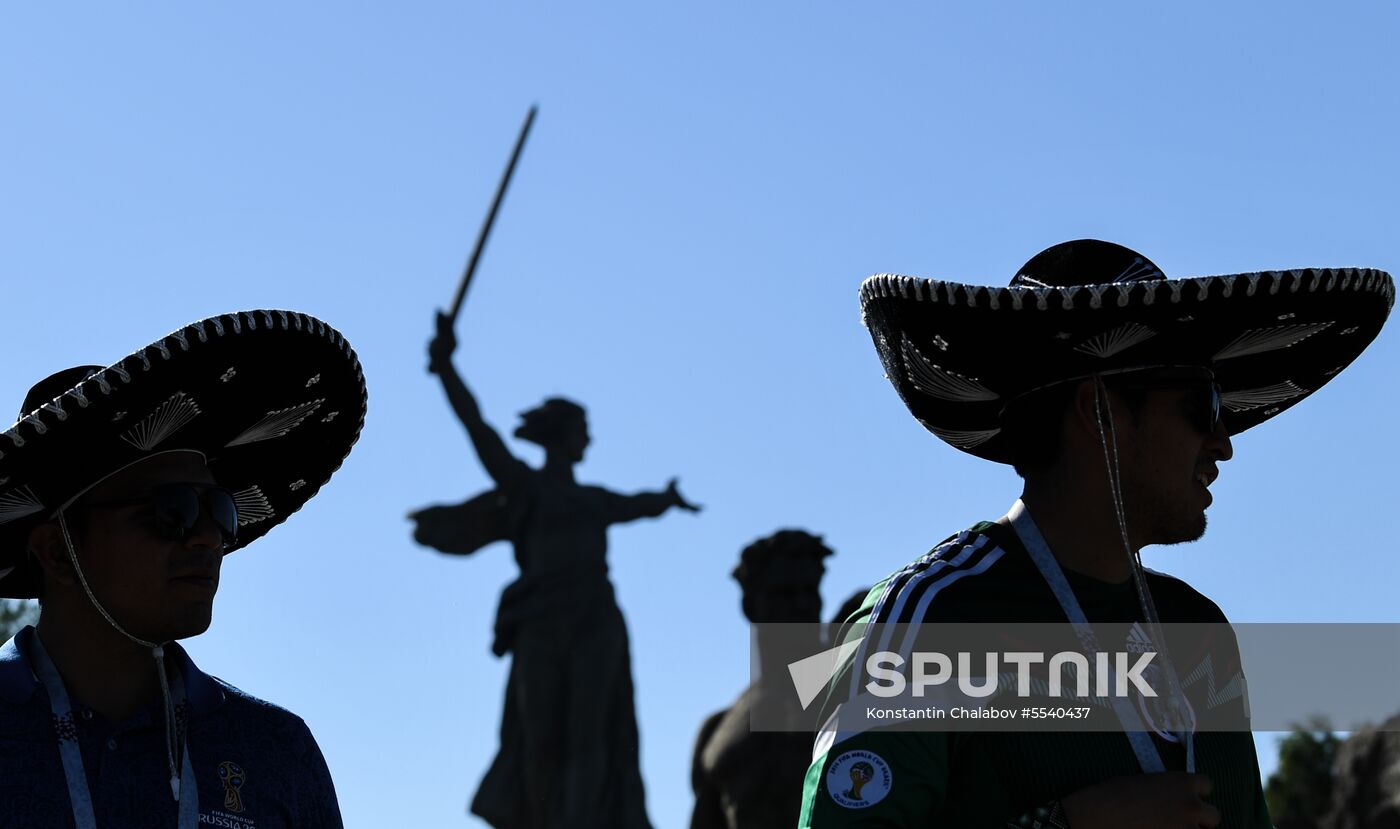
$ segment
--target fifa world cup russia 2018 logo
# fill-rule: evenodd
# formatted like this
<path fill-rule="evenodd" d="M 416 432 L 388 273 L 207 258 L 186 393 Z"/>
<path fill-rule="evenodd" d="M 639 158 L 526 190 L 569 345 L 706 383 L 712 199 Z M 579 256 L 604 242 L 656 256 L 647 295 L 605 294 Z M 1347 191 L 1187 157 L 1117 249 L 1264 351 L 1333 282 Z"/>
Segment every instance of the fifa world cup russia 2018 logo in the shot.
<path fill-rule="evenodd" d="M 225 790 L 224 807 L 232 813 L 240 813 L 244 811 L 240 790 L 245 780 L 244 772 L 240 765 L 230 761 L 225 761 L 218 766 L 218 773 Z"/>
<path fill-rule="evenodd" d="M 893 774 L 887 762 L 875 752 L 861 749 L 854 749 L 844 753 L 829 762 L 824 773 L 826 780 L 824 787 L 833 801 L 847 809 L 865 809 L 879 803 L 890 793 L 893 781 Z"/>

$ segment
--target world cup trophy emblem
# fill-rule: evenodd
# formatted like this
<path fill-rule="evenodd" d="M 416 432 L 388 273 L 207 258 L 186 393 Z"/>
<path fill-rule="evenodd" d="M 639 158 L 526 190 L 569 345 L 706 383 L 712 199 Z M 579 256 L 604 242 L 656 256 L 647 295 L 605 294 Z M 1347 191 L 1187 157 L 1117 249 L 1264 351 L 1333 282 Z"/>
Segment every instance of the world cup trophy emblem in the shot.
<path fill-rule="evenodd" d="M 239 791 L 245 780 L 245 775 L 240 765 L 230 761 L 224 761 L 218 768 L 218 773 L 225 790 L 224 808 L 231 812 L 240 813 L 244 811 L 241 795 Z"/>
<path fill-rule="evenodd" d="M 858 801 L 863 799 L 861 791 L 874 776 L 874 767 L 868 762 L 857 762 L 851 767 L 849 775 L 852 784 L 851 789 L 844 793 L 845 797 Z"/>

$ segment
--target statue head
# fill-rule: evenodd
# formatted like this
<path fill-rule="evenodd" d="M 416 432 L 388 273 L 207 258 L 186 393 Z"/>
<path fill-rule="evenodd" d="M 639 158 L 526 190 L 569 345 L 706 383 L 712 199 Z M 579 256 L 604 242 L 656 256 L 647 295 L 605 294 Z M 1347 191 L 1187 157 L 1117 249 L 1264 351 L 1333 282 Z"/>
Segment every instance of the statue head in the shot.
<path fill-rule="evenodd" d="M 731 575 L 739 582 L 743 592 L 742 605 L 745 616 L 753 623 L 795 623 L 819 621 L 821 609 L 820 582 L 824 572 L 824 559 L 833 554 L 820 537 L 801 530 L 786 529 L 755 541 L 742 550 L 740 562 Z"/>
<path fill-rule="evenodd" d="M 521 423 L 514 432 L 515 436 L 539 445 L 548 452 L 560 452 L 575 463 L 581 461 L 589 441 L 586 412 L 582 406 L 569 400 L 558 397 L 546 399 L 541 405 L 521 413 Z"/>

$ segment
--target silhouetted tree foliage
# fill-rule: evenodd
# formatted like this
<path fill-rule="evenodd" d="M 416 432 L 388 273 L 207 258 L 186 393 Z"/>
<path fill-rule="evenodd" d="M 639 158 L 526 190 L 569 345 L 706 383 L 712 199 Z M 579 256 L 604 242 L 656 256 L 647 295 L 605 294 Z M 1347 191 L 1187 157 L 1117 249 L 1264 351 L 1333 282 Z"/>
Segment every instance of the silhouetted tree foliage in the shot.
<path fill-rule="evenodd" d="M 1276 772 L 1270 775 L 1265 788 L 1266 799 L 1271 816 L 1276 822 L 1282 819 L 1305 819 L 1315 821 L 1322 819 L 1330 810 L 1334 778 L 1334 763 L 1341 740 L 1324 723 L 1314 722 L 1305 727 L 1300 726 L 1279 742 L 1279 764 Z"/>
<path fill-rule="evenodd" d="M 0 643 L 7 641 L 24 626 L 35 623 L 38 616 L 38 606 L 36 602 L 25 600 L 0 599 Z"/>

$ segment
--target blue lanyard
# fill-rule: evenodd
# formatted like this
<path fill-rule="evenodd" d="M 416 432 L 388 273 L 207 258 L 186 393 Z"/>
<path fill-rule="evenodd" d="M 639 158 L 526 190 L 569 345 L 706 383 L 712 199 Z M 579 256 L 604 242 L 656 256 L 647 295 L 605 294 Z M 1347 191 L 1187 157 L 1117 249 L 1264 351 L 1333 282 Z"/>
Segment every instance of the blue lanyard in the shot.
<path fill-rule="evenodd" d="M 1013 505 L 1007 515 L 1023 545 L 1027 550 L 1040 573 L 1053 593 L 1084 646 L 1094 658 L 1102 650 L 1068 581 L 1022 501 L 1018 499 Z M 1149 734 L 1139 729 L 1143 722 L 1124 697 L 1111 695 L 1112 704 L 1144 773 L 1157 773 L 1165 771 L 1165 765 Z M 1186 771 L 1195 771 L 1193 735 L 1188 730 L 1183 741 L 1186 752 Z"/>
<path fill-rule="evenodd" d="M 35 632 L 30 638 L 35 658 L 38 678 L 45 687 L 58 731 L 60 753 L 75 822 L 77 829 L 96 829 L 97 825 L 76 733 L 76 722 L 66 690 L 61 678 Z M 197 788 L 187 744 L 182 737 L 182 753 L 183 757 L 179 803 L 178 829 L 198 829 L 198 803 Z M 173 684 L 172 695 L 177 704 L 185 701 L 183 678 L 177 676 Z"/>

